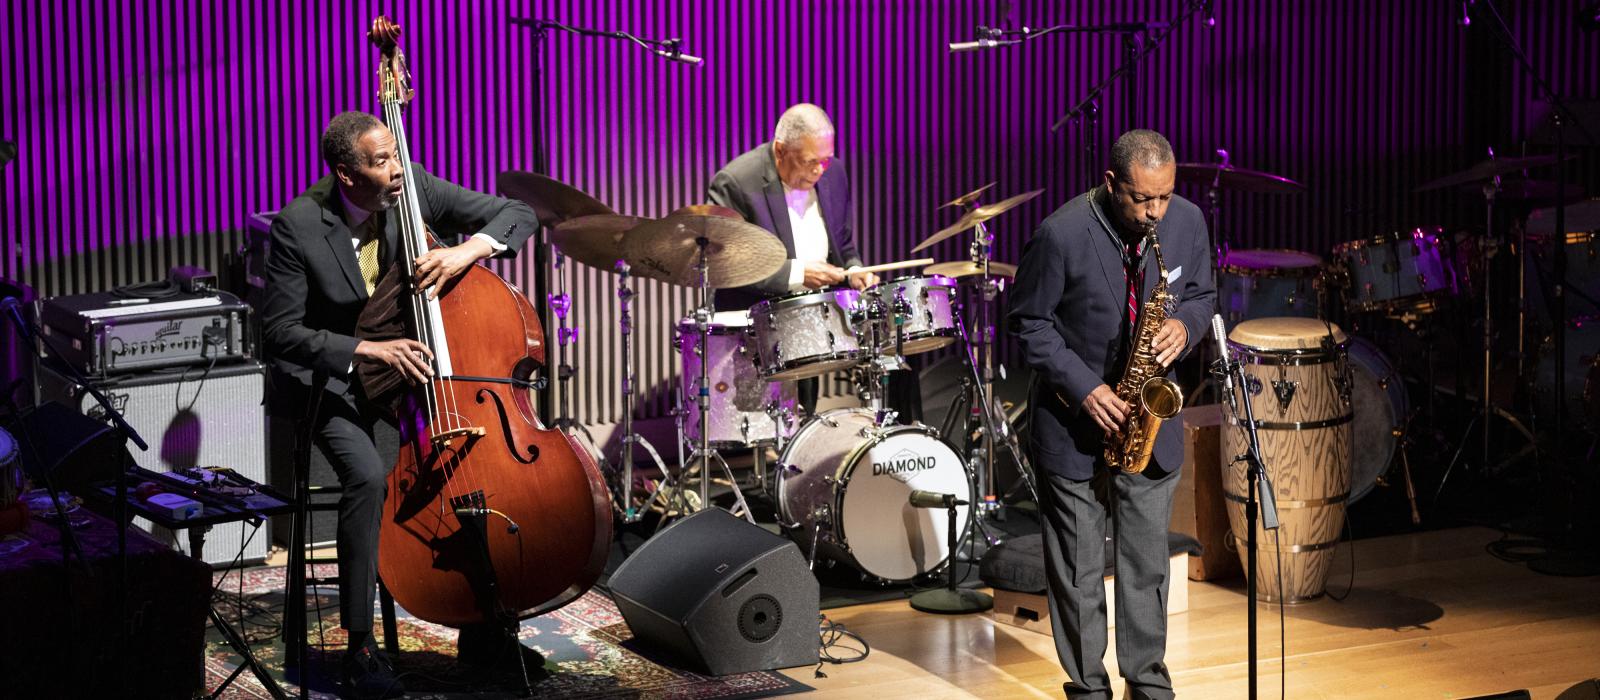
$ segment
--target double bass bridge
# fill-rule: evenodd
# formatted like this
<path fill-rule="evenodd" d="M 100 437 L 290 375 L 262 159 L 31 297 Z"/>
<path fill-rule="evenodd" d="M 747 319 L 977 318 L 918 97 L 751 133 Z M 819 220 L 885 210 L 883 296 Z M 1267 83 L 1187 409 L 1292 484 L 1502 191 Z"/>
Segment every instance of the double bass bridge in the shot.
<path fill-rule="evenodd" d="M 487 434 L 486 429 L 476 426 L 455 428 L 432 434 L 431 441 L 436 450 L 447 450 L 454 447 L 454 441 L 460 439 L 466 440 L 468 445 Z"/>

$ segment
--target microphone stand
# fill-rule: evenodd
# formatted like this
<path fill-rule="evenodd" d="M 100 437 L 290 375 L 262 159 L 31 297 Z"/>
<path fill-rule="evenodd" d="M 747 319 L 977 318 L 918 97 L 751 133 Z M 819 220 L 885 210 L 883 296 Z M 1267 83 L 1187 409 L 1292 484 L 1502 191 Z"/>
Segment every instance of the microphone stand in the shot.
<path fill-rule="evenodd" d="M 9 304 L 8 317 L 28 341 L 45 351 L 45 361 L 54 360 L 53 368 L 94 398 L 116 431 L 142 451 L 148 451 L 148 444 L 126 420 L 109 399 L 71 363 L 62 359 L 58 349 L 21 315 L 18 304 Z M 117 562 L 113 588 L 116 593 L 116 631 L 113 636 L 117 641 L 119 650 L 125 646 L 127 630 L 127 530 L 129 518 L 127 512 L 127 476 L 131 455 L 123 448 L 120 465 L 117 470 L 113 514 L 117 535 Z M 87 570 L 88 563 L 73 533 L 57 490 L 49 474 L 49 465 L 38 464 L 52 501 L 62 533 L 64 546 L 71 550 Z M 125 655 L 118 653 L 118 673 L 125 670 Z"/>
<path fill-rule="evenodd" d="M 1246 569 L 1248 609 L 1247 613 L 1249 697 L 1253 700 L 1257 697 L 1258 687 L 1257 594 L 1258 582 L 1257 561 L 1258 557 L 1257 524 L 1259 506 L 1261 529 L 1276 530 L 1279 524 L 1271 483 L 1263 462 L 1250 391 L 1241 364 L 1231 361 L 1229 354 L 1225 353 L 1219 360 L 1222 374 L 1234 382 L 1240 399 L 1235 399 L 1234 392 L 1227 392 L 1230 410 L 1247 431 L 1248 447 L 1246 453 L 1234 457 L 1230 464 L 1246 462 L 1247 493 L 1245 506 L 1247 559 Z M 1243 421 L 1239 420 L 1239 403 L 1243 405 Z"/>
<path fill-rule="evenodd" d="M 598 30 L 567 25 L 549 19 L 513 17 L 507 20 L 510 24 L 533 29 L 533 39 L 530 64 L 532 76 L 531 85 L 533 152 L 532 172 L 549 176 L 546 124 L 543 114 L 544 104 L 544 83 L 542 61 L 545 41 L 553 29 L 582 36 L 627 40 L 671 60 L 682 60 L 681 40 L 676 38 L 664 40 L 644 39 L 626 32 Z M 533 234 L 532 241 L 534 256 L 534 283 L 533 298 L 549 300 L 550 296 L 551 256 L 549 243 L 545 232 L 546 226 L 540 225 Z M 551 392 L 539 392 L 536 398 L 539 414 L 548 416 L 554 414 L 555 398 Z M 551 328 L 549 302 L 538 310 L 542 328 Z"/>
<path fill-rule="evenodd" d="M 1123 36 L 1124 60 L 1120 66 L 1090 88 L 1085 99 L 1079 101 L 1074 108 L 1051 125 L 1050 131 L 1055 132 L 1078 115 L 1086 103 L 1090 103 L 1112 83 L 1119 79 L 1125 80 L 1127 114 L 1126 119 L 1129 130 L 1137 127 L 1136 76 L 1139 61 L 1164 42 L 1171 32 L 1184 24 L 1204 7 L 1206 0 L 1190 0 L 1174 22 L 1118 22 L 1093 25 L 1061 25 L 1035 30 L 1025 28 L 1019 32 L 1001 31 L 1001 36 L 1021 36 L 1024 41 L 1031 40 L 1053 33 L 1074 33 L 1119 34 Z"/>

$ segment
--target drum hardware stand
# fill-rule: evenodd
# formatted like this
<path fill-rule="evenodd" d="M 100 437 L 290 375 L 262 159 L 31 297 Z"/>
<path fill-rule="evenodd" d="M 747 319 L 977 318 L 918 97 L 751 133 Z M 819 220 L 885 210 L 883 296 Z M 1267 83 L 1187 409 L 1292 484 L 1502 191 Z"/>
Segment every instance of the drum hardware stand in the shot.
<path fill-rule="evenodd" d="M 1218 373 L 1223 378 L 1222 386 L 1235 421 L 1242 423 L 1248 437 L 1248 447 L 1244 454 L 1233 457 L 1230 464 L 1246 463 L 1247 499 L 1245 506 L 1247 559 L 1246 563 L 1248 618 L 1248 652 L 1249 698 L 1256 699 L 1258 691 L 1257 593 L 1258 579 L 1258 553 L 1257 530 L 1258 508 L 1262 530 L 1276 530 L 1279 524 L 1273 491 L 1262 457 L 1256 422 L 1247 378 L 1240 364 L 1233 361 L 1227 351 L 1220 317 L 1213 316 L 1213 328 L 1219 346 Z M 1243 407 L 1243 421 L 1239 415 L 1240 403 Z M 1238 386 L 1237 398 L 1231 386 Z"/>
<path fill-rule="evenodd" d="M 710 445 L 709 399 L 710 395 L 709 357 L 707 352 L 709 348 L 710 326 L 715 290 L 710 286 L 706 250 L 710 242 L 703 234 L 694 239 L 699 251 L 696 269 L 699 282 L 700 304 L 695 310 L 696 329 L 699 337 L 700 375 L 696 396 L 700 433 L 698 444 L 694 445 L 688 459 L 700 467 L 699 490 L 699 510 L 710 506 L 711 460 L 720 464 L 732 490 L 736 505 L 730 510 L 734 515 L 743 517 L 752 524 L 756 524 L 752 513 L 727 462 Z M 690 472 L 689 463 L 683 463 L 681 476 L 686 479 Z"/>
<path fill-rule="evenodd" d="M 1031 462 L 1019 445 L 1014 434 L 1009 431 L 1000 431 L 998 426 L 1005 420 L 1003 414 L 997 416 L 997 406 L 992 397 L 991 386 L 979 381 L 977 365 L 972 356 L 972 348 L 968 338 L 962 314 L 953 314 L 958 325 L 958 335 L 962 340 L 963 356 L 969 371 L 963 381 L 970 384 L 977 394 L 976 401 L 982 408 L 978 412 L 982 425 L 981 429 L 987 450 L 986 463 L 993 470 L 993 452 L 996 441 L 1010 451 L 1019 468 L 1018 472 L 1036 503 L 1040 502 L 1038 490 L 1033 478 Z"/>
<path fill-rule="evenodd" d="M 1501 186 L 1500 175 L 1495 175 L 1484 183 L 1482 190 L 1485 208 L 1485 235 L 1481 253 L 1483 307 L 1482 312 L 1482 356 L 1483 366 L 1481 378 L 1480 410 L 1463 429 L 1456 443 L 1460 445 L 1444 471 L 1435 497 L 1436 501 L 1463 452 L 1463 448 L 1476 427 L 1481 434 L 1479 469 L 1486 474 L 1491 466 L 1489 461 L 1491 422 L 1494 409 L 1492 402 L 1493 339 L 1492 290 L 1493 273 L 1491 267 L 1499 243 L 1494 237 L 1494 199 Z M 1490 159 L 1495 156 L 1492 146 L 1489 150 Z"/>
<path fill-rule="evenodd" d="M 670 483 L 670 474 L 657 451 L 649 441 L 635 431 L 633 420 L 635 393 L 634 389 L 635 373 L 633 360 L 631 300 L 636 293 L 629 284 L 630 266 L 626 261 L 618 260 L 613 267 L 618 275 L 617 294 L 620 304 L 619 324 L 621 328 L 623 371 L 622 384 L 623 402 L 622 434 L 620 452 L 621 503 L 616 505 L 624 523 L 636 523 L 642 518 L 644 509 L 635 507 L 632 500 L 634 453 L 634 445 L 642 445 L 650 455 L 663 475 L 664 483 Z"/>
<path fill-rule="evenodd" d="M 552 276 L 556 282 L 556 291 L 548 296 L 547 303 L 557 318 L 557 372 L 556 393 L 557 415 L 552 426 L 583 442 L 583 446 L 596 460 L 603 472 L 610 472 L 609 466 L 604 454 L 597 446 L 593 436 L 585 426 L 573 418 L 572 394 L 570 382 L 576 370 L 568 361 L 568 346 L 576 344 L 580 331 L 577 327 L 568 325 L 568 316 L 571 306 L 571 297 L 566 291 L 564 270 L 566 258 L 558 248 L 552 247 L 553 269 Z"/>

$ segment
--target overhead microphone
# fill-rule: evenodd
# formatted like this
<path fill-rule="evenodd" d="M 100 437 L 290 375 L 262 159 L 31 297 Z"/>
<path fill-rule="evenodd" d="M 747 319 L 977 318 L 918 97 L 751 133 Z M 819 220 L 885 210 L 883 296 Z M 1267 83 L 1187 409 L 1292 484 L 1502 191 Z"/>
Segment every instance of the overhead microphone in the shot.
<path fill-rule="evenodd" d="M 1019 44 L 1021 40 L 1001 40 L 1002 30 L 978 25 L 977 30 L 977 40 L 966 42 L 953 42 L 948 44 L 949 50 L 953 53 L 959 53 Z"/>
<path fill-rule="evenodd" d="M 1475 4 L 1476 0 L 1461 0 L 1460 5 L 1460 17 L 1457 23 L 1461 26 L 1470 26 L 1472 22 L 1470 11 Z"/>
<path fill-rule="evenodd" d="M 1204 25 L 1209 28 L 1217 25 L 1213 4 L 1213 0 L 1202 0 L 1202 6 L 1205 16 Z"/>
<path fill-rule="evenodd" d="M 676 39 L 671 39 L 664 43 L 669 47 L 666 49 L 657 49 L 653 52 L 659 56 L 669 60 L 696 66 L 700 66 L 704 63 L 702 58 L 682 53 L 680 46 L 682 40 Z"/>

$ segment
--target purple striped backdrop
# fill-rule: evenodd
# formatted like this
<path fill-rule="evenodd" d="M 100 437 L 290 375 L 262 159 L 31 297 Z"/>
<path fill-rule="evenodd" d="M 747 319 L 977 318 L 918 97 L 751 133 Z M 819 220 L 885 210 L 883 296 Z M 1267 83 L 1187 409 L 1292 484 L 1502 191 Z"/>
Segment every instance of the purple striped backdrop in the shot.
<path fill-rule="evenodd" d="M 703 199 L 704 184 L 722 163 L 766 138 L 777 113 L 796 100 L 818 101 L 834 115 L 854 188 L 863 252 L 868 261 L 891 261 L 955 216 L 935 205 L 974 186 L 997 180 L 999 195 L 1045 186 L 1047 195 L 997 221 L 999 258 L 1011 261 L 1034 222 L 1085 186 L 1084 135 L 1074 127 L 1052 135 L 1047 127 L 1120 60 L 1115 37 L 1052 36 L 1024 49 L 951 56 L 944 43 L 971 37 L 973 24 L 1042 25 L 1175 18 L 1179 1 L 1032 3 L 1002 19 L 989 3 L 779 1 L 597 2 L 26 2 L 11 0 L 0 17 L 0 137 L 19 142 L 19 160 L 0 171 L 4 255 L 0 273 L 54 296 L 161 278 L 173 263 L 220 267 L 222 256 L 240 246 L 247 213 L 278 208 L 324 172 L 313 147 L 321 126 L 338 110 L 373 108 L 375 54 L 364 31 L 379 10 L 398 18 L 419 92 L 408 119 L 416 157 L 441 176 L 491 192 L 498 171 L 532 166 L 533 38 L 506 18 L 535 16 L 659 37 L 680 36 L 707 64 L 698 70 L 654 59 L 630 44 L 553 34 L 543 57 L 551 170 L 625 213 L 654 216 Z M 1167 132 L 1183 160 L 1201 160 L 1226 147 L 1237 164 L 1282 173 L 1311 186 L 1303 197 L 1223 196 L 1225 226 L 1237 244 L 1325 251 L 1339 241 L 1414 222 L 1466 225 L 1475 220 L 1466 195 L 1409 195 L 1415 184 L 1479 160 L 1486 145 L 1512 152 L 1543 123 L 1529 84 L 1483 29 L 1458 27 L 1456 2 L 1218 0 L 1218 27 L 1191 24 L 1174 31 L 1141 67 L 1139 123 Z M 1600 40 L 1571 23 L 1578 2 L 1502 2 L 1508 20 L 1537 68 L 1572 98 L 1600 98 Z M 579 358 L 579 419 L 602 423 L 617 419 L 613 276 L 585 269 L 568 273 L 584 338 Z M 677 360 L 669 346 L 671 322 L 689 306 L 689 292 L 644 282 L 639 302 L 644 415 L 662 415 Z M 1103 95 L 1102 136 L 1110 139 L 1126 122 L 1120 83 Z M 531 254 L 498 269 L 531 290 Z M 965 255 L 959 238 L 935 249 L 944 260 Z M 1575 166 L 1593 188 L 1595 168 Z"/>

